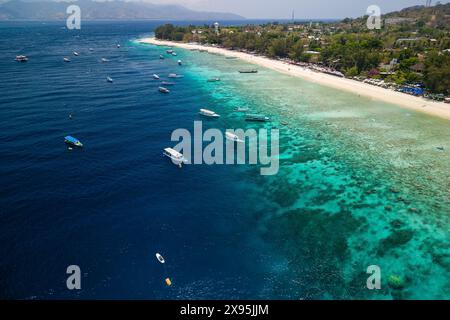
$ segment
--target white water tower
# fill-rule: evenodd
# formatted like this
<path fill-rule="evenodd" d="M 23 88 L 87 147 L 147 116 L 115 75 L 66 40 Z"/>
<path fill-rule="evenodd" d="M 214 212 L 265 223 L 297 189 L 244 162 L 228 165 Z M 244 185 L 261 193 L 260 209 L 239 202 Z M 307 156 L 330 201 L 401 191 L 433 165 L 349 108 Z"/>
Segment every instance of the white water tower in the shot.
<path fill-rule="evenodd" d="M 214 24 L 215 31 L 218 36 L 219 33 L 219 24 L 220 23 L 216 22 Z"/>

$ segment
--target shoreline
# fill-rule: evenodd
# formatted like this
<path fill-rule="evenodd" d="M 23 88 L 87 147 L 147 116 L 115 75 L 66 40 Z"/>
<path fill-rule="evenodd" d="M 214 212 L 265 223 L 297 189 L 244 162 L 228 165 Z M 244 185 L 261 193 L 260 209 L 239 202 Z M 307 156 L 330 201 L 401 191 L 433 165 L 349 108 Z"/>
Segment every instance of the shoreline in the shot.
<path fill-rule="evenodd" d="M 145 38 L 137 40 L 140 43 L 161 46 L 170 46 L 177 47 L 189 50 L 193 49 L 200 50 L 205 50 L 210 53 L 218 54 L 229 57 L 234 57 L 266 68 L 322 85 L 349 92 L 376 100 L 397 105 L 409 109 L 450 120 L 450 104 L 428 100 L 424 98 L 409 95 L 402 93 L 360 82 L 352 79 L 342 78 L 327 74 L 313 71 L 303 67 L 289 64 L 285 62 L 261 56 L 257 56 L 247 53 L 220 48 L 196 44 L 175 42 L 174 41 L 158 40 L 155 38 Z"/>

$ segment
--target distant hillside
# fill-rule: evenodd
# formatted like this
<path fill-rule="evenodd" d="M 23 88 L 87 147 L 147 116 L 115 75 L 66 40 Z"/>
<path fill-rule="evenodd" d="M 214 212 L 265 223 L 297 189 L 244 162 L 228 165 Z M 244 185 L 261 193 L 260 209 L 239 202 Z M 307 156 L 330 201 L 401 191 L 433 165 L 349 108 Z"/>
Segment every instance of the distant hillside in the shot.
<path fill-rule="evenodd" d="M 159 5 L 141 2 L 129 2 L 119 1 L 97 2 L 89 0 L 81 0 L 69 3 L 79 5 L 81 10 L 82 19 L 93 20 L 107 19 L 116 20 L 149 19 L 174 20 L 240 20 L 245 18 L 238 15 L 227 13 L 204 12 L 194 11 L 178 5 Z M 61 20 L 67 18 L 66 9 L 69 4 L 68 2 L 40 1 L 35 1 L 29 2 L 18 0 L 13 0 L 0 4 L 0 20 Z"/>
<path fill-rule="evenodd" d="M 414 23 L 417 24 L 427 25 L 431 27 L 444 28 L 448 28 L 450 25 L 450 3 L 445 4 L 439 4 L 431 7 L 419 6 L 408 7 L 402 10 L 385 14 L 382 15 L 382 19 L 388 24 Z M 356 19 L 346 19 L 342 22 L 365 25 L 368 16 Z"/>

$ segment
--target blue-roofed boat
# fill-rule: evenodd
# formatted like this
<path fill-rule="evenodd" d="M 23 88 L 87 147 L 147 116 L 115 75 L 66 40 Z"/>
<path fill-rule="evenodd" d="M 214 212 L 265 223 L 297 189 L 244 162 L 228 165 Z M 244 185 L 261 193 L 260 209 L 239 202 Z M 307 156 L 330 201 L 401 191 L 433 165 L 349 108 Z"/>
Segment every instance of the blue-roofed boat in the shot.
<path fill-rule="evenodd" d="M 83 147 L 83 144 L 77 139 L 71 136 L 66 136 L 65 139 L 65 143 L 72 146 L 79 147 Z"/>

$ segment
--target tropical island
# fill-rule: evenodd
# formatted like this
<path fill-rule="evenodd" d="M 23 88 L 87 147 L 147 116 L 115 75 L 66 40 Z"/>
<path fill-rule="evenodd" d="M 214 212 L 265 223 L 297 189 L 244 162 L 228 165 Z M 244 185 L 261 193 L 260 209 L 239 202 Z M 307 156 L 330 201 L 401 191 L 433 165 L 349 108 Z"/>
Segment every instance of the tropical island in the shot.
<path fill-rule="evenodd" d="M 378 87 L 391 89 L 415 96 L 422 96 L 433 100 L 450 102 L 450 75 L 450 4 L 440 4 L 431 7 L 417 6 L 383 15 L 381 29 L 370 30 L 367 26 L 368 15 L 354 20 L 349 18 L 336 22 L 307 22 L 271 23 L 259 25 L 232 26 L 222 27 L 217 25 L 192 26 L 176 26 L 169 24 L 158 27 L 155 31 L 156 39 L 220 48 L 269 58 L 316 71 L 360 81 Z"/>

